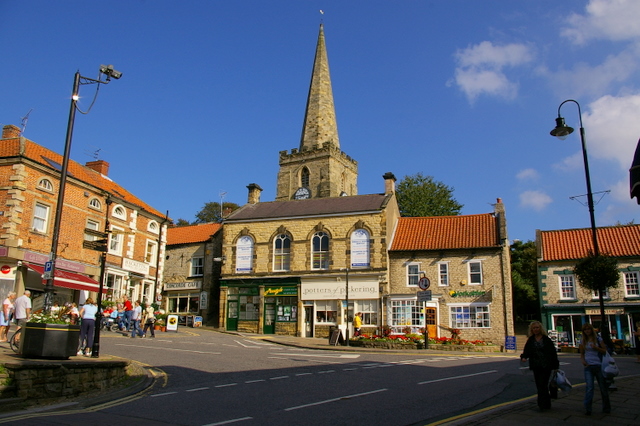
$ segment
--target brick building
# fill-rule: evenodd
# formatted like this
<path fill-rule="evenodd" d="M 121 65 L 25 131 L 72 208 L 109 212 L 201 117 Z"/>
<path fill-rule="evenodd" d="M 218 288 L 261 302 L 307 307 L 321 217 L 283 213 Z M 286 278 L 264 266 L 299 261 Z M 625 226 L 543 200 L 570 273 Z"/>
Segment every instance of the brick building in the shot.
<path fill-rule="evenodd" d="M 402 334 L 407 327 L 415 333 L 427 325 L 430 337 L 450 336 L 447 328 L 461 329 L 461 338 L 467 340 L 482 340 L 504 345 L 505 336 L 514 336 L 510 263 L 504 203 L 498 199 L 493 213 L 473 215 L 400 218 L 389 251 L 389 287 L 384 296 L 388 322 L 395 334 Z M 419 287 L 420 279 L 426 277 L 429 281 L 432 301 L 418 302 L 417 293 L 423 290 Z"/>
<path fill-rule="evenodd" d="M 84 247 L 83 242 L 98 239 L 90 231 L 109 232 L 104 279 L 106 299 L 115 300 L 126 294 L 133 299 L 153 302 L 161 292 L 161 287 L 167 219 L 159 212 L 108 178 L 109 163 L 99 159 L 83 165 L 69 160 L 68 175 L 57 252 L 54 302 L 62 303 L 70 301 L 81 303 L 90 295 L 96 296 L 99 286 L 101 253 Z M 43 284 L 41 275 L 51 249 L 52 232 L 61 170 L 62 156 L 21 136 L 19 128 L 8 124 L 3 130 L 0 146 L 0 266 L 0 298 L 10 291 L 21 293 L 27 288 L 32 291 L 35 310 L 42 305 Z"/>
<path fill-rule="evenodd" d="M 560 346 L 577 346 L 581 335 L 581 327 L 584 322 L 589 322 L 598 328 L 601 321 L 599 298 L 596 293 L 581 287 L 573 272 L 573 268 L 578 260 L 586 257 L 593 248 L 591 228 L 546 231 L 536 230 L 536 243 L 538 259 L 538 280 L 542 320 L 547 329 L 552 331 Z M 617 258 L 620 275 L 618 286 L 608 290 L 604 294 L 606 320 L 613 335 L 627 344 L 633 344 L 633 337 L 630 331 L 635 329 L 635 323 L 640 320 L 640 225 L 597 227 L 598 244 L 601 253 Z"/>
<path fill-rule="evenodd" d="M 203 323 L 218 326 L 218 302 L 220 269 L 221 265 L 222 231 L 222 225 L 218 223 L 208 223 L 188 226 L 168 228 L 167 239 L 164 278 L 164 305 L 168 314 L 178 314 L 180 323 L 188 324 L 190 316 L 202 316 Z"/>

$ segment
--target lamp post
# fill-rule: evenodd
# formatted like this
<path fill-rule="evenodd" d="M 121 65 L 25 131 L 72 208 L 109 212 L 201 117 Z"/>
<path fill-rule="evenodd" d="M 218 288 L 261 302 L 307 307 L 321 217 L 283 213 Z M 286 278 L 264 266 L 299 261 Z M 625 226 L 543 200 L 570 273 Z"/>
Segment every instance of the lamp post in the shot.
<path fill-rule="evenodd" d="M 591 230 L 594 256 L 600 256 L 597 234 L 597 230 L 595 220 L 593 196 L 590 177 L 587 152 L 585 133 L 582 121 L 581 107 L 578 102 L 572 99 L 569 99 L 562 102 L 558 108 L 558 116 L 556 119 L 556 127 L 549 133 L 553 136 L 557 137 L 562 140 L 566 139 L 575 130 L 565 124 L 565 119 L 560 115 L 560 110 L 563 105 L 568 102 L 574 102 L 578 108 L 580 128 L 579 130 L 581 141 L 586 181 L 587 191 L 587 199 L 590 216 Z M 605 316 L 603 289 L 598 290 L 601 319 L 601 331 L 603 339 L 608 343 L 609 341 L 609 334 L 608 325 Z"/>
<path fill-rule="evenodd" d="M 44 312 L 50 312 L 53 303 L 55 268 L 62 215 L 67 176 L 68 176 L 68 166 L 74 126 L 75 114 L 79 97 L 79 89 L 80 85 L 93 84 L 108 84 L 112 78 L 119 79 L 123 73 L 114 70 L 112 65 L 101 65 L 99 71 L 99 76 L 97 80 L 81 76 L 79 72 L 75 72 L 70 108 L 62 166 L 61 167 L 60 184 L 58 193 L 56 210 L 52 235 L 52 240 L 49 261 L 51 266 L 50 271 L 45 272 L 44 278 L 46 282 L 44 290 Z M 106 80 L 101 80 L 102 73 L 106 76 Z"/>
<path fill-rule="evenodd" d="M 345 292 L 346 304 L 346 328 L 345 332 L 346 342 L 346 346 L 350 346 L 349 343 L 349 288 L 349 268 L 346 268 Z"/>

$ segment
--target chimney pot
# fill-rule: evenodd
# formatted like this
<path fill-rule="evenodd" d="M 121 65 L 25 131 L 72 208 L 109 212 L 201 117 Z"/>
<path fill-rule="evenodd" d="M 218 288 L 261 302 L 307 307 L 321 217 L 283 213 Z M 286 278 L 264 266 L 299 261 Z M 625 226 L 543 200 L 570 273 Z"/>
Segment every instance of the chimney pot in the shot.
<path fill-rule="evenodd" d="M 86 163 L 85 166 L 91 169 L 96 171 L 101 174 L 108 177 L 108 173 L 110 165 L 109 163 L 103 160 L 97 160 L 95 161 L 91 161 Z"/>
<path fill-rule="evenodd" d="M 260 202 L 260 195 L 262 191 L 262 188 L 258 185 L 254 183 L 250 183 L 247 187 L 249 191 L 248 196 L 248 203 L 251 204 L 256 204 Z"/>
<path fill-rule="evenodd" d="M 21 132 L 20 128 L 14 125 L 5 125 L 4 127 L 3 125 L 2 135 L 2 139 L 17 138 L 19 137 Z"/>

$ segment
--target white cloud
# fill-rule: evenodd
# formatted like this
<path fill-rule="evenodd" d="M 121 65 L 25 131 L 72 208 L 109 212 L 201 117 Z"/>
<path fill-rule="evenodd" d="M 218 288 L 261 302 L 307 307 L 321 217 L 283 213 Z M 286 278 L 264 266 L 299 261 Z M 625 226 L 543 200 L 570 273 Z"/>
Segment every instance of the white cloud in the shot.
<path fill-rule="evenodd" d="M 519 180 L 536 180 L 539 178 L 539 174 L 535 169 L 529 168 L 527 169 L 521 170 L 521 171 L 517 173 L 516 178 Z"/>
<path fill-rule="evenodd" d="M 484 41 L 479 44 L 457 51 L 455 55 L 457 63 L 457 67 L 455 71 L 454 83 L 464 92 L 470 102 L 474 101 L 479 95 L 486 94 L 510 100 L 516 96 L 518 91 L 518 84 L 509 80 L 503 69 L 507 67 L 513 67 L 525 64 L 533 60 L 533 55 L 529 46 L 521 44 L 510 44 L 502 46 L 496 46 L 488 41 Z"/>
<path fill-rule="evenodd" d="M 618 41 L 636 39 L 640 38 L 640 4 L 639 0 L 591 0 L 587 6 L 584 15 L 574 13 L 567 20 L 569 26 L 560 33 L 576 44 L 583 44 L 590 39 L 602 39 Z"/>
<path fill-rule="evenodd" d="M 541 191 L 526 191 L 521 193 L 519 197 L 520 201 L 520 207 L 526 208 L 530 208 L 536 211 L 540 211 L 546 208 L 547 205 L 553 201 L 551 197 L 545 193 Z"/>

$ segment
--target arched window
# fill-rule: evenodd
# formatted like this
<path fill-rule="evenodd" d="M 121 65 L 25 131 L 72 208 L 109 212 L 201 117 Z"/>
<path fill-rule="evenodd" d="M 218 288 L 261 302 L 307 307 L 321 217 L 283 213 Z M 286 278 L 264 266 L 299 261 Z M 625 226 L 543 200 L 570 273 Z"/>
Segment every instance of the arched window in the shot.
<path fill-rule="evenodd" d="M 89 203 L 89 207 L 90 207 L 97 210 L 101 210 L 101 201 L 96 198 L 92 198 Z"/>
<path fill-rule="evenodd" d="M 126 212 L 125 208 L 121 205 L 117 205 L 113 207 L 112 215 L 115 217 L 124 220 L 126 220 Z"/>
<path fill-rule="evenodd" d="M 291 247 L 291 240 L 289 236 L 285 234 L 279 234 L 274 240 L 274 252 L 273 271 L 290 271 Z"/>
<path fill-rule="evenodd" d="M 49 192 L 53 192 L 53 186 L 50 180 L 43 178 L 38 183 L 38 188 Z"/>
<path fill-rule="evenodd" d="M 159 233 L 159 226 L 157 222 L 155 221 L 150 221 L 148 224 L 147 228 L 149 232 L 157 234 Z"/>
<path fill-rule="evenodd" d="M 253 253 L 254 242 L 252 238 L 248 236 L 243 236 L 238 239 L 236 246 L 236 273 L 251 273 L 252 269 Z"/>
<path fill-rule="evenodd" d="M 304 167 L 301 172 L 301 187 L 308 188 L 309 188 L 310 182 L 310 173 L 307 167 Z"/>
<path fill-rule="evenodd" d="M 351 268 L 366 268 L 370 266 L 370 240 L 369 233 L 364 229 L 356 229 L 351 235 Z"/>
<path fill-rule="evenodd" d="M 311 258 L 312 269 L 317 270 L 327 270 L 329 266 L 329 235 L 324 232 L 316 232 L 312 238 L 312 260 Z"/>

